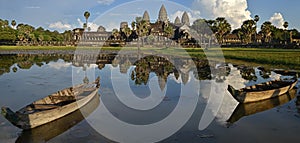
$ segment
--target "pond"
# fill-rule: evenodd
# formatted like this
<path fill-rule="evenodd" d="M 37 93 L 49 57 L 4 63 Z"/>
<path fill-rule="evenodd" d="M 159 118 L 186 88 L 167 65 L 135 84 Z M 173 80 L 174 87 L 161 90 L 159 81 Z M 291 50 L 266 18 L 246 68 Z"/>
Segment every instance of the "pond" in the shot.
<path fill-rule="evenodd" d="M 84 57 L 77 57 L 71 54 L 61 55 L 57 54 L 47 55 L 13 54 L 0 56 L 0 88 L 1 94 L 0 106 L 7 106 L 16 111 L 30 103 L 57 91 L 81 82 L 86 76 L 90 81 L 99 76 L 101 85 L 98 97 L 92 100 L 86 107 L 52 123 L 27 131 L 23 131 L 9 123 L 4 117 L 0 115 L 0 142 L 12 143 L 17 142 L 42 142 L 57 143 L 70 142 L 74 143 L 89 142 L 112 142 L 116 141 L 135 142 L 149 141 L 172 142 L 207 142 L 211 143 L 226 142 L 295 142 L 299 140 L 300 123 L 299 90 L 292 90 L 287 94 L 272 99 L 250 104 L 239 104 L 227 91 L 222 95 L 217 94 L 227 88 L 221 87 L 228 83 L 236 88 L 240 88 L 269 80 L 280 78 L 281 75 L 262 67 L 251 67 L 220 63 L 209 64 L 207 61 L 198 59 L 170 60 L 165 57 L 153 56 L 145 56 L 136 62 L 128 56 L 117 56 L 113 54 L 105 54 L 97 55 L 97 61 L 86 64 L 80 63 L 73 59 L 84 59 Z M 140 128 L 153 129 L 148 131 L 140 130 Z M 180 62 L 179 66 L 173 65 Z M 214 99 L 218 103 L 212 102 Z"/>

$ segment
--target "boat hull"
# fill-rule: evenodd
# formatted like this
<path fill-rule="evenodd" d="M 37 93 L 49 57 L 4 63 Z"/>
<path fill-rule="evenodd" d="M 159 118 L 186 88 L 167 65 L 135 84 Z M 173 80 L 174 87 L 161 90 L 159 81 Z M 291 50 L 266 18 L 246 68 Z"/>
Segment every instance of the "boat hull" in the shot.
<path fill-rule="evenodd" d="M 282 95 L 286 93 L 290 90 L 294 88 L 298 81 L 296 80 L 290 84 L 276 89 L 265 90 L 257 91 L 246 91 L 240 90 L 242 91 L 235 90 L 234 92 L 231 88 L 231 93 L 236 100 L 241 103 L 248 103 L 260 101 L 276 97 Z"/>
<path fill-rule="evenodd" d="M 82 90 L 79 94 L 78 92 L 77 87 L 73 87 L 62 90 L 56 93 L 34 102 L 21 109 L 16 112 L 11 111 L 8 107 L 2 107 L 2 112 L 3 116 L 15 126 L 25 130 L 32 129 L 50 122 L 63 117 L 79 109 L 90 102 L 94 97 L 98 95 L 98 87 L 96 87 L 90 88 L 85 91 Z M 61 99 L 58 99 L 54 100 L 54 97 L 59 98 L 66 98 L 66 101 L 71 102 L 64 105 L 59 106 L 54 104 L 53 105 L 49 104 L 55 101 L 65 101 Z M 35 109 L 34 112 L 30 113 L 30 110 L 31 106 Z M 45 110 L 40 110 L 40 108 L 42 108 Z M 70 93 L 66 93 L 67 90 Z"/>

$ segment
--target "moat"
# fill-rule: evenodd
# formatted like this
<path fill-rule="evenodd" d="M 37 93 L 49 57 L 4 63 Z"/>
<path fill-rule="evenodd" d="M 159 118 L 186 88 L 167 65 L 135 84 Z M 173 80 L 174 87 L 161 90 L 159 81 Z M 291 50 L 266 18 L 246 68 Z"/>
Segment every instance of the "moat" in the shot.
<path fill-rule="evenodd" d="M 23 131 L 13 126 L 1 116 L 0 119 L 0 142 L 53 142 L 57 143 L 62 142 L 111 142 L 105 134 L 100 134 L 94 127 L 92 123 L 100 116 L 105 116 L 105 114 L 101 114 L 105 106 L 114 117 L 122 121 L 137 125 L 145 125 L 155 123 L 169 116 L 176 107 L 185 105 L 180 103 L 181 98 L 185 99 L 191 104 L 197 99 L 197 105 L 191 117 L 188 121 L 181 129 L 171 136 L 161 142 L 271 142 L 290 142 L 298 140 L 298 132 L 300 127 L 299 90 L 291 90 L 288 94 L 266 101 L 245 105 L 237 103 L 229 94 L 225 94 L 218 112 L 215 118 L 209 126 L 203 130 L 198 130 L 198 124 L 204 114 L 209 99 L 211 95 L 210 87 L 212 84 L 229 83 L 234 84 L 236 88 L 280 77 L 281 76 L 268 69 L 227 64 L 218 66 L 224 70 L 223 75 L 211 69 L 206 61 L 193 59 L 196 68 L 190 68 L 190 61 L 186 59 L 175 62 L 182 66 L 175 66 L 165 58 L 156 56 L 147 56 L 135 62 L 129 57 L 110 54 L 101 54 L 94 63 L 84 64 L 75 61 L 80 58 L 84 59 L 83 57 L 71 55 L 54 55 L 50 56 L 44 55 L 24 55 L 9 55 L 1 57 L 1 68 L 0 85 L 1 95 L 0 106 L 8 106 L 15 111 L 27 104 L 59 90 L 71 86 L 77 82 L 82 82 L 83 76 L 73 77 L 77 74 L 85 75 L 89 78 L 101 76 L 101 87 L 99 91 L 100 98 L 95 100 L 87 107 L 90 115 L 83 117 L 79 111 L 75 112 L 64 118 L 48 125 L 29 131 Z M 145 99 L 152 94 L 153 90 L 157 94 L 161 96 L 161 103 L 152 109 L 144 112 L 130 108 L 123 104 L 115 87 L 122 83 L 127 83 L 133 94 L 141 99 Z M 199 97 L 189 96 L 193 94 L 193 90 L 189 90 L 188 95 L 180 95 L 182 87 L 187 87 L 194 82 L 199 82 Z M 135 133 L 131 136 L 138 136 Z"/>

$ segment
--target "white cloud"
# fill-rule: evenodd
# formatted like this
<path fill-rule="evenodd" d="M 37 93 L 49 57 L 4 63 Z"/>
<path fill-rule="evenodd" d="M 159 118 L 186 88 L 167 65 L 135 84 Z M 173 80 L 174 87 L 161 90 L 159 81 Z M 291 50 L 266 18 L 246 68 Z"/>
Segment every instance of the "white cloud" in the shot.
<path fill-rule="evenodd" d="M 285 21 L 281 13 L 274 13 L 274 14 L 269 20 L 273 25 L 279 28 L 283 28 L 283 25 Z"/>
<path fill-rule="evenodd" d="M 62 69 L 66 69 L 72 66 L 72 64 L 71 63 L 67 63 L 62 60 L 58 60 L 57 62 L 50 62 L 48 65 L 49 67 L 55 69 L 59 70 Z"/>
<path fill-rule="evenodd" d="M 187 12 L 187 13 L 189 17 L 190 22 L 192 25 L 193 21 L 194 21 L 200 18 L 200 11 L 194 11 L 190 12 Z M 181 19 L 180 20 L 182 19 L 182 14 L 183 16 L 184 11 L 176 11 L 175 13 L 171 14 L 170 13 L 169 20 L 172 22 L 174 22 L 177 16 Z"/>
<path fill-rule="evenodd" d="M 88 27 L 92 28 L 91 29 L 91 31 L 97 31 L 97 30 L 99 26 L 98 24 L 92 22 L 88 22 Z M 82 19 L 79 18 L 77 19 L 79 26 L 76 27 L 83 27 L 83 24 L 86 23 L 80 20 Z"/>
<path fill-rule="evenodd" d="M 69 30 L 73 27 L 71 25 L 66 23 L 62 23 L 61 21 L 57 21 L 57 22 L 49 24 L 49 26 L 48 27 L 53 29 L 64 30 Z"/>
<path fill-rule="evenodd" d="M 115 0 L 98 0 L 97 2 L 100 4 L 104 5 L 108 5 L 112 4 Z"/>
<path fill-rule="evenodd" d="M 201 16 L 206 18 L 213 19 L 217 18 L 218 17 L 225 17 L 234 29 L 240 27 L 243 21 L 250 19 L 251 12 L 248 9 L 247 0 L 195 0 L 193 5 L 194 5 L 193 9 L 195 10 L 199 10 L 201 12 Z"/>

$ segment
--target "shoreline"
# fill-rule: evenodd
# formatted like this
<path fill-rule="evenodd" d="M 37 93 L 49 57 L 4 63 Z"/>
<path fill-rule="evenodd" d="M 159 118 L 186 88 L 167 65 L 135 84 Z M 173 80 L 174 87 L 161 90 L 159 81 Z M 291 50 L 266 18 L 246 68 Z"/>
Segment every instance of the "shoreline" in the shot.
<path fill-rule="evenodd" d="M 74 54 L 75 52 L 75 50 L 0 50 L 0 55 L 13 55 L 22 54 L 37 55 L 44 55 L 59 54 Z"/>
<path fill-rule="evenodd" d="M 242 65 L 255 65 L 264 66 L 289 70 L 295 70 L 299 71 L 300 69 L 299 65 L 300 59 L 299 54 L 300 50 L 280 49 L 264 49 L 242 48 L 222 48 L 225 59 L 225 61 L 230 63 Z M 17 55 L 73 55 L 77 53 L 82 50 L 82 51 L 91 52 L 91 54 L 95 54 L 95 51 L 104 54 L 117 54 L 122 49 L 118 47 L 100 48 L 89 48 L 63 47 L 53 47 L 52 49 L 43 47 L 23 47 L 20 49 L 16 49 L 16 47 L 4 48 L 0 46 L 0 56 Z M 190 54 L 190 56 L 197 58 L 204 58 L 207 53 L 203 53 L 202 49 L 196 49 L 190 48 L 185 51 Z M 172 48 L 165 51 L 169 54 L 173 54 Z M 135 51 L 135 48 L 128 48 L 127 51 Z M 211 49 L 208 54 L 213 54 L 215 50 Z M 152 49 L 155 51 L 159 52 L 160 49 Z M 143 47 L 141 50 L 145 50 Z"/>

